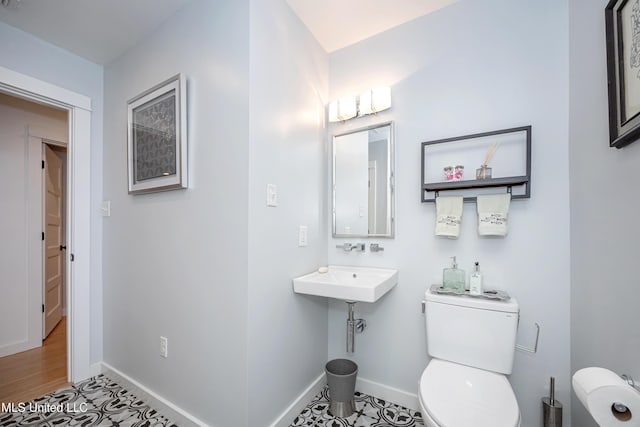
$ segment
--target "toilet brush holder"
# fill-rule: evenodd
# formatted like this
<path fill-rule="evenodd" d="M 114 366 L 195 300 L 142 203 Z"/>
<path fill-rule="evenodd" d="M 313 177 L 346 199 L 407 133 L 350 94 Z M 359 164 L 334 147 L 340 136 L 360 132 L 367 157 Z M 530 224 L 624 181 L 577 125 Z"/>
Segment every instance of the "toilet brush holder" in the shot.
<path fill-rule="evenodd" d="M 550 396 L 542 399 L 543 419 L 543 427 L 562 427 L 562 411 L 563 411 L 561 402 L 555 399 L 555 378 L 551 376 L 550 381 Z"/>

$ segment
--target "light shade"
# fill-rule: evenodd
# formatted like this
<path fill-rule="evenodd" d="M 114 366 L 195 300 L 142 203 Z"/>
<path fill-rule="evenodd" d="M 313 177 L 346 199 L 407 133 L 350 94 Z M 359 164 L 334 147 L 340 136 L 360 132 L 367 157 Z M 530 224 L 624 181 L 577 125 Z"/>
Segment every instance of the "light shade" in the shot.
<path fill-rule="evenodd" d="M 386 86 L 379 86 L 365 91 L 360 95 L 359 110 L 359 116 L 376 113 L 390 108 L 391 104 L 390 87 Z"/>
<path fill-rule="evenodd" d="M 350 119 L 356 116 L 357 114 L 356 98 L 352 96 L 348 97 L 342 97 L 334 101 L 329 104 L 329 121 L 331 122 L 342 121 Z"/>

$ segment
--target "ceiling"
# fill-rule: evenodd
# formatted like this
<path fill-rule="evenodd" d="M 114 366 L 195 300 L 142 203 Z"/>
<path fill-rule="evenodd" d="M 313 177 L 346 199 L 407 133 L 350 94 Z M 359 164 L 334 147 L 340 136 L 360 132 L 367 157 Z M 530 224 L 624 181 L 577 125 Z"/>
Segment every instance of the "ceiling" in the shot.
<path fill-rule="evenodd" d="M 0 7 L 0 20 L 6 23 L 99 64 L 106 64 L 140 41 L 186 3 L 191 0 L 9 0 L 8 7 Z"/>
<path fill-rule="evenodd" d="M 2 4 L 9 3 L 6 7 L 0 5 L 0 20 L 98 64 L 107 64 L 140 41 L 190 0 L 2 0 Z M 306 25 L 327 52 L 332 52 L 439 9 L 460 0 L 285 0 Z"/>
<path fill-rule="evenodd" d="M 326 51 L 330 53 L 427 14 L 459 1 L 460 0 L 286 0 L 289 5 L 305 24 Z"/>

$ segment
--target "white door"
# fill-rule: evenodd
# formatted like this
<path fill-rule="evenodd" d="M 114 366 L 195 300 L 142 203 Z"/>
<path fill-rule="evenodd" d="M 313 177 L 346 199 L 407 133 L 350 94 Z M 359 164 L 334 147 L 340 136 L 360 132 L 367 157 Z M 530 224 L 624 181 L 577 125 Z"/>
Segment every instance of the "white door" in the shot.
<path fill-rule="evenodd" d="M 43 145 L 45 153 L 45 166 L 44 170 L 45 180 L 44 211 L 44 272 L 43 295 L 43 339 L 45 339 L 62 318 L 62 291 L 63 287 L 62 266 L 63 261 L 62 232 L 63 209 L 62 202 L 62 162 L 48 145 Z"/>

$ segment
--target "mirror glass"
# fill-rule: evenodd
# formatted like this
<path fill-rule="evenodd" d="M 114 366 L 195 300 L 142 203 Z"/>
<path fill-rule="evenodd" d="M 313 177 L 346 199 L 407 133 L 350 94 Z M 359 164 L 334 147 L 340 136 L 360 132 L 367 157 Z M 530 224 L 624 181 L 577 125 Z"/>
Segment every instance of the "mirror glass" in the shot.
<path fill-rule="evenodd" d="M 333 141 L 333 237 L 394 237 L 393 146 L 393 122 L 388 122 L 334 136 Z"/>

